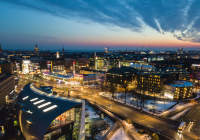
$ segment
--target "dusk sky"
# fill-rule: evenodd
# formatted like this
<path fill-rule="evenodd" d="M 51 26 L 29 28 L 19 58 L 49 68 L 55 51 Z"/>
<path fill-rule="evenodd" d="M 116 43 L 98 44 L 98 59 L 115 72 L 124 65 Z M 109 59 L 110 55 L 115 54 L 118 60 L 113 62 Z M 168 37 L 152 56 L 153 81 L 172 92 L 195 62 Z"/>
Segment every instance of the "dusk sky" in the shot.
<path fill-rule="evenodd" d="M 0 42 L 3 49 L 33 49 L 36 42 L 40 50 L 46 49 L 47 50 L 61 50 L 64 44 L 66 50 L 70 50 L 77 49 L 81 50 L 96 49 L 102 48 L 107 46 L 113 48 L 121 47 L 132 49 L 143 46 L 147 48 L 151 45 L 152 48 L 166 49 L 182 47 L 193 48 L 200 48 L 200 0 L 108 0 L 28 0 L 0 0 Z"/>

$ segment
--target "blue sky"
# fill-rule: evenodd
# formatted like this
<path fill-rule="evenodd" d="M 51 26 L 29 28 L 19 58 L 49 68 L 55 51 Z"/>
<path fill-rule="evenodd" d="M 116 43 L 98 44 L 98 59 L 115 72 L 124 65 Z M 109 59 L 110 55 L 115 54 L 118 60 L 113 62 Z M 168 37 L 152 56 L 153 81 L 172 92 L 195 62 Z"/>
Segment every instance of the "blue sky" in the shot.
<path fill-rule="evenodd" d="M 108 1 L 98 0 L 93 1 L 89 0 L 27 0 L 0 0 L 0 42 L 3 49 L 25 49 L 29 50 L 34 48 L 35 43 L 37 43 L 40 50 L 51 50 L 62 49 L 63 44 L 66 50 L 76 50 L 101 49 L 104 47 L 108 46 L 112 48 L 127 48 L 132 49 L 143 46 L 147 47 L 151 45 L 152 48 L 161 48 L 165 49 L 170 47 L 173 48 L 181 47 L 194 48 L 199 48 L 200 44 L 200 23 L 200 7 L 199 9 L 200 1 L 198 0 L 147 0 L 143 1 L 139 0 L 126 0 L 122 1 L 118 0 L 112 0 Z"/>

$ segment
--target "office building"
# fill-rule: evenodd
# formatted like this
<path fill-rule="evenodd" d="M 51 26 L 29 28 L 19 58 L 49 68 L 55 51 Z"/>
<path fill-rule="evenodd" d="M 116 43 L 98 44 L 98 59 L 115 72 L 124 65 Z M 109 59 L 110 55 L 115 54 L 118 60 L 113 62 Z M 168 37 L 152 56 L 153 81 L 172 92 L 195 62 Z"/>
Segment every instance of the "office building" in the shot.
<path fill-rule="evenodd" d="M 165 89 L 164 94 L 165 92 L 164 96 L 172 99 L 182 99 L 191 98 L 193 95 L 193 88 L 194 84 L 190 82 L 186 81 L 182 81 L 178 80 L 179 81 L 174 81 L 173 83 L 165 85 Z"/>
<path fill-rule="evenodd" d="M 192 64 L 190 71 L 190 78 L 191 76 L 190 81 L 192 82 L 198 84 L 196 85 L 200 85 L 200 64 Z"/>
<path fill-rule="evenodd" d="M 13 63 L 3 62 L 1 62 L 0 65 L 0 108 L 5 105 L 6 102 L 8 102 L 10 94 L 15 88 L 15 82 L 13 72 Z"/>
<path fill-rule="evenodd" d="M 13 74 L 13 63 L 7 62 L 0 62 L 0 75 L 1 73 L 6 74 Z"/>
<path fill-rule="evenodd" d="M 154 61 L 150 62 L 150 65 L 152 65 L 156 67 L 157 68 L 172 68 L 170 67 L 180 68 L 184 69 L 185 68 L 184 63 L 185 62 L 172 61 L 168 61 L 165 60 L 161 61 Z"/>
<path fill-rule="evenodd" d="M 137 78 L 136 80 L 138 70 L 134 68 L 130 67 L 122 67 L 118 68 L 113 68 L 107 71 L 107 82 L 111 83 L 111 82 L 115 84 L 124 85 L 125 81 L 130 84 L 134 84 L 132 83 L 136 82 Z"/>
<path fill-rule="evenodd" d="M 0 74 L 0 108 L 5 105 L 6 102 L 8 102 L 10 94 L 15 88 L 15 86 L 14 75 L 10 75 L 6 74 L 8 75 L 4 74 Z"/>
<path fill-rule="evenodd" d="M 131 67 L 132 67 L 138 70 L 139 71 L 151 71 L 156 68 L 155 66 L 151 65 L 145 65 L 135 64 L 131 63 L 130 66 Z"/>
<path fill-rule="evenodd" d="M 163 96 L 164 94 L 164 85 L 167 83 L 171 83 L 177 80 L 178 80 L 178 75 L 176 74 L 165 74 L 159 73 L 161 74 L 155 73 L 138 73 L 137 76 L 137 83 L 138 81 L 137 85 L 138 89 L 140 92 L 154 95 L 158 95 Z"/>
<path fill-rule="evenodd" d="M 51 94 L 46 93 L 36 88 L 31 84 L 27 84 L 22 91 L 19 96 L 18 101 L 17 113 L 20 129 L 25 139 L 30 140 L 41 140 L 58 139 L 63 140 L 61 139 L 68 140 L 85 140 L 85 101 L 78 99 L 73 99 L 62 97 L 55 96 Z"/>

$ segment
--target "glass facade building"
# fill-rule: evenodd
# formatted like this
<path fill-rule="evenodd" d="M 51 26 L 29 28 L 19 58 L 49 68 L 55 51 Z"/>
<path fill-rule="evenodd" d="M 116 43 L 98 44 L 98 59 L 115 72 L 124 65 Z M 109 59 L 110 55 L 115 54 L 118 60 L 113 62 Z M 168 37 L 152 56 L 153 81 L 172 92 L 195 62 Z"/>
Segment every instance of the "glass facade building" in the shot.
<path fill-rule="evenodd" d="M 34 140 L 37 139 L 51 140 L 55 139 L 66 140 L 84 140 L 85 136 L 85 103 L 83 100 L 75 99 L 71 99 L 63 97 L 54 96 L 53 94 L 49 94 L 42 91 L 36 88 L 31 84 L 25 86 L 18 99 L 18 107 L 17 109 L 20 128 L 23 135 L 26 139 Z"/>

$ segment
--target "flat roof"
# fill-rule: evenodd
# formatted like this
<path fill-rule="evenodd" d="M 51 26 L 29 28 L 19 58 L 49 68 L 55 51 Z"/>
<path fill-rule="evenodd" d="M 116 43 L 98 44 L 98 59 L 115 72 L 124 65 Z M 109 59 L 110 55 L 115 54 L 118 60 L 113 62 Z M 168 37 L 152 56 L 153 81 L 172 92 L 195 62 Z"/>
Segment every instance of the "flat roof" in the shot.
<path fill-rule="evenodd" d="M 169 84 L 170 86 L 177 87 L 182 87 L 193 86 L 195 84 L 191 83 L 192 82 L 177 80 L 179 81 L 174 81 L 173 83 Z"/>

